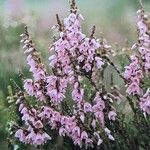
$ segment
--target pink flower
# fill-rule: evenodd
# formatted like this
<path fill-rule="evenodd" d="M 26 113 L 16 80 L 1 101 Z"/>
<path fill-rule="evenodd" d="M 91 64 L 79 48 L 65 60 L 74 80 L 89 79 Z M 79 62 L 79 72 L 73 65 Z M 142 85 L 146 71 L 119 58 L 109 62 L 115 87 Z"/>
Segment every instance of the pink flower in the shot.
<path fill-rule="evenodd" d="M 140 106 L 141 110 L 147 113 L 148 114 L 150 114 L 150 101 L 148 100 L 144 102 L 140 102 Z"/>
<path fill-rule="evenodd" d="M 77 13 L 76 7 L 72 6 L 71 10 L 71 14 L 66 18 L 62 24 L 62 30 L 58 22 L 57 28 L 58 26 L 59 30 L 58 37 L 49 50 L 52 51 L 53 55 L 49 57 L 50 65 L 52 68 L 53 75 L 47 77 L 47 72 L 38 55 L 38 53 L 34 47 L 32 41 L 29 36 L 26 29 L 24 34 L 22 35 L 23 39 L 25 52 L 28 56 L 27 57 L 27 62 L 29 66 L 33 76 L 33 80 L 29 79 L 25 80 L 25 84 L 24 87 L 28 94 L 35 97 L 39 100 L 36 106 L 29 107 L 26 103 L 20 100 L 22 103 L 19 108 L 22 118 L 21 118 L 24 124 L 25 131 L 21 130 L 15 133 L 17 137 L 26 144 L 30 144 L 36 146 L 43 145 L 49 140 L 52 138 L 46 133 L 47 129 L 58 131 L 60 136 L 66 136 L 72 139 L 74 143 L 81 147 L 84 146 L 86 149 L 91 147 L 95 144 L 99 145 L 103 142 L 99 135 L 95 139 L 95 135 L 87 129 L 84 123 L 88 123 L 87 126 L 91 126 L 95 129 L 92 131 L 97 130 L 97 125 L 104 127 L 105 121 L 105 102 L 103 93 L 97 93 L 92 104 L 84 100 L 84 84 L 81 82 L 83 81 L 78 73 L 78 71 L 84 74 L 92 75 L 92 81 L 94 75 L 104 64 L 103 59 L 99 57 L 98 51 L 97 50 L 102 47 L 109 50 L 110 46 L 106 44 L 100 44 L 99 40 L 93 37 L 93 35 L 87 37 L 82 33 L 80 21 L 82 17 L 81 15 Z M 136 56 L 135 58 L 131 58 L 132 62 L 130 66 L 131 72 L 130 77 L 133 77 L 128 81 L 131 82 L 140 83 L 139 79 L 143 77 L 140 71 L 140 65 L 137 64 Z M 74 100 L 74 104 L 73 111 L 69 112 L 64 112 L 63 108 L 64 107 L 60 108 L 61 104 L 65 97 L 66 91 L 71 89 L 72 99 Z M 112 112 L 109 112 L 109 120 L 115 120 L 116 114 Z M 113 138 L 109 132 L 108 137 L 113 141 Z M 147 42 L 148 42 L 148 39 L 143 39 Z M 42 106 L 43 103 L 46 106 Z M 93 118 L 88 118 L 91 116 Z"/>
<path fill-rule="evenodd" d="M 77 125 L 72 131 L 72 136 L 79 137 L 80 137 L 80 129 Z"/>
<path fill-rule="evenodd" d="M 77 87 L 79 86 L 78 83 L 75 83 L 74 88 L 72 92 L 72 96 L 73 100 L 77 101 L 78 102 L 82 101 L 84 93 L 84 89 Z"/>
<path fill-rule="evenodd" d="M 99 137 L 97 144 L 98 146 L 102 144 L 103 140 L 100 138 Z"/>
<path fill-rule="evenodd" d="M 52 67 L 54 67 L 56 64 L 58 60 L 56 55 L 51 55 L 49 58 L 50 64 L 48 64 Z"/>
<path fill-rule="evenodd" d="M 80 113 L 80 118 L 83 123 L 84 123 L 85 117 L 84 113 Z"/>
<path fill-rule="evenodd" d="M 33 143 L 35 146 L 39 145 L 43 145 L 44 143 L 44 137 L 41 135 L 43 134 L 37 133 L 34 139 Z"/>
<path fill-rule="evenodd" d="M 25 124 L 28 124 L 28 121 L 33 122 L 34 122 L 34 118 L 28 114 L 24 114 L 22 117 L 22 121 L 25 121 Z"/>
<path fill-rule="evenodd" d="M 114 141 L 115 140 L 113 136 L 110 134 L 109 133 L 108 138 L 112 141 Z"/>
<path fill-rule="evenodd" d="M 86 63 L 83 67 L 83 70 L 84 68 L 86 72 L 87 72 L 91 71 L 92 67 L 91 69 L 91 64 L 90 63 Z"/>
<path fill-rule="evenodd" d="M 91 43 L 94 48 L 94 49 L 98 49 L 100 47 L 99 40 L 97 40 L 93 38 L 91 41 Z"/>
<path fill-rule="evenodd" d="M 102 111 L 105 107 L 105 102 L 98 96 L 96 96 L 94 100 L 96 100 L 96 104 L 95 105 L 94 104 L 92 108 L 93 112 L 95 112 Z"/>
<path fill-rule="evenodd" d="M 21 129 L 20 129 L 16 131 L 15 136 L 17 138 L 22 142 L 26 141 L 25 140 L 25 135 L 23 130 Z"/>
<path fill-rule="evenodd" d="M 130 57 L 130 58 L 133 64 L 134 63 L 138 63 L 139 61 L 138 57 L 134 55 L 133 55 L 131 56 Z"/>
<path fill-rule="evenodd" d="M 115 111 L 109 111 L 108 116 L 109 120 L 115 121 L 116 119 L 117 114 L 116 113 Z"/>
<path fill-rule="evenodd" d="M 24 106 L 21 110 L 21 114 L 26 114 L 28 111 L 29 110 L 25 107 Z"/>
<path fill-rule="evenodd" d="M 125 79 L 130 79 L 131 75 L 132 75 L 132 71 L 131 67 L 127 66 L 125 67 L 124 76 Z"/>
<path fill-rule="evenodd" d="M 77 58 L 78 62 L 83 62 L 84 60 L 84 55 L 81 55 Z"/>
<path fill-rule="evenodd" d="M 147 92 L 143 95 L 144 96 L 140 98 L 140 107 L 142 111 L 148 113 L 146 114 L 150 114 L 150 91 L 148 88 Z"/>
<path fill-rule="evenodd" d="M 37 98 L 41 101 L 44 101 L 45 100 L 45 96 L 41 90 L 39 90 L 36 92 L 36 96 L 35 94 L 36 98 Z"/>
<path fill-rule="evenodd" d="M 47 77 L 47 82 L 50 86 L 54 86 L 54 88 L 57 80 L 57 77 L 53 75 Z"/>
<path fill-rule="evenodd" d="M 144 22 L 142 20 L 138 22 L 137 25 L 140 30 L 140 34 L 142 34 L 146 33 L 148 29 Z"/>
<path fill-rule="evenodd" d="M 34 131 L 33 132 L 33 128 L 27 136 L 26 135 L 25 142 L 27 144 L 33 144 L 33 142 L 36 137 L 36 135 Z"/>
<path fill-rule="evenodd" d="M 24 81 L 24 88 L 29 95 L 32 96 L 35 94 L 34 89 L 33 80 L 31 79 L 27 79 L 25 80 Z"/>
<path fill-rule="evenodd" d="M 82 145 L 82 140 L 79 138 L 75 138 L 74 141 L 74 145 L 76 145 L 80 146 L 81 149 Z"/>
<path fill-rule="evenodd" d="M 134 82 L 132 83 L 131 83 L 128 87 L 126 91 L 129 95 L 133 94 L 133 95 L 137 94 L 140 95 L 142 91 L 138 84 Z"/>
<path fill-rule="evenodd" d="M 51 140 L 52 138 L 45 132 L 41 135 L 44 137 L 45 142 L 45 144 L 47 140 Z"/>
<path fill-rule="evenodd" d="M 86 102 L 85 104 L 84 102 L 84 112 L 86 113 L 87 112 L 91 112 L 92 111 L 92 107 L 90 103 Z"/>
<path fill-rule="evenodd" d="M 143 78 L 143 74 L 142 70 L 138 70 L 137 72 L 136 70 L 136 76 L 138 79 L 142 79 Z"/>
<path fill-rule="evenodd" d="M 88 137 L 87 133 L 84 131 L 81 133 L 81 140 L 86 140 Z"/>
<path fill-rule="evenodd" d="M 97 57 L 95 57 L 96 65 L 98 69 L 101 69 L 104 64 L 104 63 L 101 58 Z"/>
<path fill-rule="evenodd" d="M 99 112 L 95 112 L 95 115 L 97 119 L 98 119 L 102 126 L 104 126 L 104 113 L 101 111 L 97 111 Z"/>
<path fill-rule="evenodd" d="M 39 119 L 38 121 L 34 123 L 34 127 L 39 129 L 44 127 L 43 126 L 43 125 L 41 121 Z"/>
<path fill-rule="evenodd" d="M 28 55 L 27 59 L 27 63 L 30 67 L 30 71 L 33 72 L 37 71 L 36 70 L 36 64 L 35 60 L 32 59 L 32 55 Z"/>
<path fill-rule="evenodd" d="M 145 60 L 148 62 L 150 62 L 150 53 L 146 53 L 145 56 Z"/>
<path fill-rule="evenodd" d="M 49 95 L 52 101 L 56 101 L 55 100 L 57 101 L 57 94 L 58 94 L 56 89 L 52 89 L 54 90 L 49 91 L 48 95 Z"/>
<path fill-rule="evenodd" d="M 34 74 L 33 75 L 35 81 L 44 80 L 46 77 L 45 73 L 43 69 L 44 68 L 38 68 Z"/>
<path fill-rule="evenodd" d="M 43 110 L 39 115 L 38 113 L 38 118 L 39 116 L 42 120 L 46 118 L 50 118 L 50 117 L 52 113 L 52 109 L 48 107 L 43 107 L 42 110 Z"/>
<path fill-rule="evenodd" d="M 146 62 L 144 68 L 145 66 L 145 70 L 150 70 L 150 62 Z"/>
<path fill-rule="evenodd" d="M 65 136 L 65 135 L 67 131 L 62 127 L 59 129 L 59 135 L 61 136 Z"/>
<path fill-rule="evenodd" d="M 96 120 L 94 119 L 91 124 L 93 128 L 96 128 Z"/>

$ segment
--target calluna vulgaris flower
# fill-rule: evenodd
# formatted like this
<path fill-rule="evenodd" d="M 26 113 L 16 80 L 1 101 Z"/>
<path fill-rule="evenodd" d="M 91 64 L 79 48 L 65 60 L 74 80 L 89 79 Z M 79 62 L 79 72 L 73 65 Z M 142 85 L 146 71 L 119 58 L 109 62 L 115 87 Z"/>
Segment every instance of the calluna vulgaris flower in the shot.
<path fill-rule="evenodd" d="M 111 105 L 107 92 L 104 93 L 96 87 L 96 85 L 93 79 L 95 72 L 103 70 L 103 67 L 106 63 L 101 56 L 98 49 L 107 50 L 111 47 L 110 46 L 99 41 L 98 39 L 94 38 L 94 27 L 90 37 L 88 37 L 82 33 L 80 22 L 83 18 L 81 14 L 78 13 L 78 10 L 73 0 L 70 12 L 68 17 L 64 19 L 63 23 L 60 22 L 58 15 L 57 16 L 58 25 L 54 26 L 54 28 L 58 29 L 59 35 L 58 39 L 49 47 L 52 54 L 49 58 L 51 68 L 54 74 L 50 75 L 46 72 L 45 66 L 42 63 L 38 53 L 29 35 L 26 26 L 25 29 L 25 33 L 21 35 L 24 51 L 27 55 L 27 63 L 30 67 L 30 71 L 33 75 L 33 79 L 24 79 L 24 89 L 26 93 L 22 92 L 18 96 L 17 105 L 19 105 L 19 111 L 21 115 L 21 119 L 25 124 L 21 127 L 18 126 L 18 129 L 14 135 L 23 143 L 38 146 L 46 143 L 54 137 L 46 129 L 47 126 L 52 130 L 57 130 L 60 136 L 66 136 L 70 137 L 75 145 L 89 147 L 93 147 L 95 144 L 100 145 L 103 141 L 97 127 L 100 126 L 108 138 L 113 141 L 114 137 L 111 135 L 111 131 L 105 126 L 105 120 L 115 121 L 117 115 L 114 108 Z M 71 95 L 75 105 L 72 107 L 72 111 L 67 114 L 63 114 L 60 108 L 61 104 L 66 102 L 66 91 L 69 86 L 72 92 Z M 87 78 L 95 89 L 95 93 L 91 99 L 93 101 L 91 104 L 87 98 L 86 100 L 84 87 L 82 83 L 82 76 Z M 38 107 L 31 107 L 26 104 L 26 99 L 29 96 L 35 97 L 39 105 Z M 93 116 L 90 118 L 87 116 Z"/>
<path fill-rule="evenodd" d="M 124 78 L 126 79 L 127 83 L 127 93 L 130 95 L 138 95 L 139 97 L 140 103 L 139 103 L 141 110 L 145 113 L 150 114 L 150 104 L 149 93 L 149 89 L 146 91 L 143 90 L 142 87 L 144 77 L 145 77 L 149 76 L 150 70 L 150 29 L 148 24 L 149 14 L 145 13 L 146 12 L 142 9 L 141 9 L 137 11 L 138 16 L 137 23 L 138 30 L 139 36 L 138 43 L 134 44 L 132 48 L 132 49 L 136 49 L 137 47 L 139 54 L 137 55 L 131 56 L 131 62 L 129 66 L 125 67 Z M 145 92 L 146 94 L 143 93 Z"/>

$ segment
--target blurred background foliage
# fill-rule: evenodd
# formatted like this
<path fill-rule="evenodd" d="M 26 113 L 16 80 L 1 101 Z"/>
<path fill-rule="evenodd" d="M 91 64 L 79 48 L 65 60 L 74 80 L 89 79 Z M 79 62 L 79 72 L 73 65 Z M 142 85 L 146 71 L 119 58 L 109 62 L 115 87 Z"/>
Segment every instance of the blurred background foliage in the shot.
<path fill-rule="evenodd" d="M 20 45 L 20 35 L 23 31 L 23 26 L 26 24 L 29 28 L 31 34 L 36 44 L 36 46 L 41 53 L 42 58 L 45 64 L 48 64 L 48 56 L 50 55 L 48 49 L 51 42 L 52 44 L 53 34 L 51 28 L 56 22 L 55 15 L 57 12 L 60 16 L 60 18 L 64 18 L 68 13 L 69 8 L 68 1 L 70 0 L 5 0 L 0 0 L 0 145 L 0 149 L 6 150 L 6 139 L 7 133 L 5 132 L 6 124 L 8 120 L 8 115 L 9 109 L 7 108 L 8 104 L 6 98 L 8 95 L 8 90 L 7 88 L 10 83 L 10 78 L 12 78 L 19 84 L 21 84 L 18 78 L 18 71 L 22 70 L 26 77 L 28 74 L 27 67 L 25 63 L 25 58 Z M 138 0 L 76 0 L 81 13 L 85 19 L 82 24 L 83 30 L 87 35 L 90 34 L 91 28 L 95 24 L 97 28 L 96 36 L 100 37 L 102 31 L 104 36 L 113 47 L 115 49 L 118 44 L 117 49 L 119 51 L 128 44 L 129 47 L 135 42 L 137 37 L 135 25 L 136 21 L 136 12 L 139 6 Z M 150 11 L 150 0 L 143 0 L 143 4 L 146 11 Z"/>

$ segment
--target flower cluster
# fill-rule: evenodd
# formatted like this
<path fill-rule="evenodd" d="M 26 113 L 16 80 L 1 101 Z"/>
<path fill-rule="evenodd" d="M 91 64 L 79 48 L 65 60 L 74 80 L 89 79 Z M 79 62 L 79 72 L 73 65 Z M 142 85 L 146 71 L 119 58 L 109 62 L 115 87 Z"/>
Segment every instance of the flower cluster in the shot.
<path fill-rule="evenodd" d="M 57 14 L 57 19 L 58 25 L 54 26 L 59 30 L 59 37 L 55 41 L 50 48 L 50 52 L 54 53 L 49 57 L 50 65 L 52 69 L 53 75 L 48 75 L 44 66 L 41 61 L 32 41 L 25 26 L 25 33 L 21 35 L 24 46 L 25 52 L 27 55 L 27 62 L 33 75 L 33 79 L 28 79 L 24 80 L 24 88 L 27 95 L 35 97 L 38 101 L 39 106 L 35 108 L 35 106 L 29 107 L 25 105 L 25 101 L 19 101 L 19 110 L 21 115 L 21 119 L 25 128 L 19 127 L 15 135 L 20 141 L 29 144 L 35 145 L 35 146 L 44 144 L 53 137 L 49 136 L 50 133 L 47 133 L 45 127 L 47 127 L 58 132 L 60 136 L 67 136 L 71 138 L 74 144 L 83 147 L 94 147 L 95 143 L 99 146 L 103 141 L 101 138 L 101 134 L 98 130 L 99 125 L 110 140 L 115 140 L 106 126 L 105 121 L 115 121 L 117 115 L 115 109 L 113 109 L 107 96 L 107 92 L 103 93 L 96 85 L 92 78 L 97 71 L 102 71 L 105 62 L 98 51 L 110 49 L 110 46 L 100 41 L 94 37 L 95 27 L 94 25 L 90 38 L 83 34 L 81 29 L 80 20 L 83 19 L 82 15 L 78 14 L 77 8 L 74 2 L 72 0 L 70 15 L 61 23 Z M 66 101 L 65 97 L 68 86 L 69 87 L 74 104 L 70 113 L 65 114 L 61 111 L 61 107 Z M 87 78 L 95 90 L 93 95 L 90 99 L 86 98 L 85 93 L 84 86 L 82 82 L 83 77 Z"/>
<path fill-rule="evenodd" d="M 45 100 L 45 92 L 43 90 L 43 85 L 45 81 L 46 77 L 46 71 L 44 65 L 45 64 L 42 64 L 37 52 L 31 39 L 28 34 L 27 27 L 25 27 L 25 33 L 21 35 L 22 39 L 21 42 L 25 45 L 22 47 L 26 50 L 23 52 L 27 54 L 27 63 L 30 67 L 30 72 L 34 73 L 33 74 L 34 82 L 32 79 L 28 79 L 24 80 L 24 88 L 29 95 L 32 96 L 34 95 L 37 99 L 41 101 Z"/>
<path fill-rule="evenodd" d="M 61 102 L 65 98 L 65 94 L 67 86 L 67 80 L 65 78 L 61 78 L 56 76 L 50 75 L 52 76 L 48 76 L 46 82 L 47 80 L 47 87 L 46 85 L 47 89 L 47 94 L 50 98 L 52 103 L 53 101 L 54 105 L 56 102 L 56 104 Z"/>
<path fill-rule="evenodd" d="M 89 38 L 84 35 L 81 30 L 80 19 L 84 19 L 81 15 L 77 13 L 77 9 L 76 6 L 72 6 L 71 10 L 71 14 L 66 18 L 65 17 L 64 21 L 62 25 L 58 19 L 58 23 L 60 32 L 60 38 L 52 45 L 50 50 L 55 52 L 55 54 L 51 56 L 50 55 L 49 61 L 50 59 L 50 66 L 54 68 L 54 67 L 57 68 L 57 73 L 62 76 L 67 76 L 71 81 L 75 79 L 73 76 L 74 76 L 74 71 L 76 70 L 80 71 L 83 70 L 87 73 L 91 74 L 92 71 L 95 66 L 97 69 L 101 69 L 104 64 L 104 63 L 101 58 L 97 56 L 97 52 L 96 50 L 101 47 L 100 46 L 99 40 L 95 39 L 92 34 Z"/>
<path fill-rule="evenodd" d="M 88 144 L 92 144 L 93 141 L 91 140 L 85 130 L 84 132 L 77 124 L 77 121 L 75 117 L 73 115 L 73 117 L 62 115 L 57 111 L 56 111 L 49 107 L 43 105 L 41 113 L 38 116 L 43 120 L 47 119 L 46 120 L 48 124 L 51 128 L 52 129 L 58 129 L 59 135 L 62 136 L 66 136 L 66 135 L 70 137 L 74 142 L 74 144 L 79 146 L 82 147 L 83 141 L 85 141 L 84 145 L 85 143 L 88 147 Z"/>
<path fill-rule="evenodd" d="M 104 115 L 103 111 L 105 107 L 105 103 L 101 98 L 99 94 L 100 93 L 97 93 L 95 99 L 94 98 L 95 104 L 93 106 L 94 116 L 95 114 L 96 119 L 100 122 L 103 127 L 104 125 Z M 93 125 L 95 126 L 94 123 Z"/>
<path fill-rule="evenodd" d="M 148 74 L 150 70 L 150 49 L 149 51 L 150 47 L 150 32 L 148 24 L 148 21 L 147 23 L 149 15 L 145 13 L 143 9 L 141 10 L 140 10 L 136 13 L 138 13 L 138 18 L 137 25 L 139 33 L 139 43 L 137 44 L 139 52 L 140 52 L 143 62 L 143 66 L 145 70 L 146 73 Z"/>
<path fill-rule="evenodd" d="M 129 66 L 125 67 L 124 77 L 128 82 L 128 87 L 126 92 L 130 95 L 141 95 L 142 93 L 142 89 L 140 88 L 140 84 L 141 80 L 143 77 L 143 75 L 139 61 L 139 58 L 136 56 L 131 56 L 131 62 Z"/>
<path fill-rule="evenodd" d="M 38 111 L 34 108 L 30 108 L 26 107 L 25 103 L 23 101 L 25 98 L 22 93 L 21 97 L 20 95 L 17 101 L 17 104 L 19 104 L 19 111 L 21 115 L 21 120 L 24 122 L 25 126 L 24 128 L 20 128 L 16 131 L 15 136 L 17 138 L 22 142 L 26 144 L 30 144 L 36 146 L 40 145 L 44 145 L 49 140 L 51 140 L 51 138 L 44 130 L 44 126 L 41 119 L 38 115 Z"/>
<path fill-rule="evenodd" d="M 140 107 L 143 112 L 149 114 L 150 116 L 150 90 L 148 89 L 145 94 L 144 94 L 142 98 L 140 98 Z"/>
<path fill-rule="evenodd" d="M 46 133 L 38 133 L 34 132 L 32 128 L 30 129 L 29 127 L 28 130 L 25 131 L 21 129 L 17 130 L 16 134 L 15 132 L 15 137 L 17 138 L 22 142 L 26 144 L 30 144 L 36 146 L 40 145 L 44 145 L 47 141 L 47 140 L 51 140 L 51 137 Z"/>
<path fill-rule="evenodd" d="M 144 77 L 149 75 L 150 67 L 150 34 L 149 30 L 148 21 L 149 15 L 145 13 L 146 12 L 142 9 L 141 9 L 137 11 L 138 17 L 137 24 L 139 36 L 138 44 L 134 44 L 132 48 L 133 49 L 137 48 L 139 53 L 139 56 L 131 56 L 131 62 L 129 66 L 125 67 L 124 77 L 127 81 L 128 82 L 127 93 L 130 95 L 138 95 L 140 100 L 140 107 L 143 112 L 149 114 L 149 102 L 150 104 L 149 95 L 149 88 L 146 93 L 146 94 L 143 95 L 144 92 L 142 88 L 142 81 Z"/>

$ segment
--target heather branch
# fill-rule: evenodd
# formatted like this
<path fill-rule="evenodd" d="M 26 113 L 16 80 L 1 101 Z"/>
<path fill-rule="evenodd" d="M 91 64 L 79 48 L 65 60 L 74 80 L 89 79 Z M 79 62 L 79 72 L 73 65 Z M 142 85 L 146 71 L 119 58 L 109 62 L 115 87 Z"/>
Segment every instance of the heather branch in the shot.
<path fill-rule="evenodd" d="M 103 56 L 103 58 L 107 60 L 111 66 L 115 69 L 119 76 L 126 82 L 126 80 L 123 76 L 119 70 L 115 65 L 107 56 Z"/>
<path fill-rule="evenodd" d="M 140 7 L 141 10 L 143 10 L 144 6 L 143 8 L 142 0 L 138 0 Z"/>
<path fill-rule="evenodd" d="M 122 78 L 125 83 L 127 82 L 127 81 L 123 76 L 119 70 L 115 65 L 107 56 L 103 56 L 105 60 L 106 59 L 110 64 L 110 65 L 114 66 L 113 67 L 121 78 Z M 137 113 L 137 109 L 136 109 L 132 100 L 129 96 L 126 96 L 126 97 L 129 102 L 131 108 L 135 115 L 136 117 Z"/>

